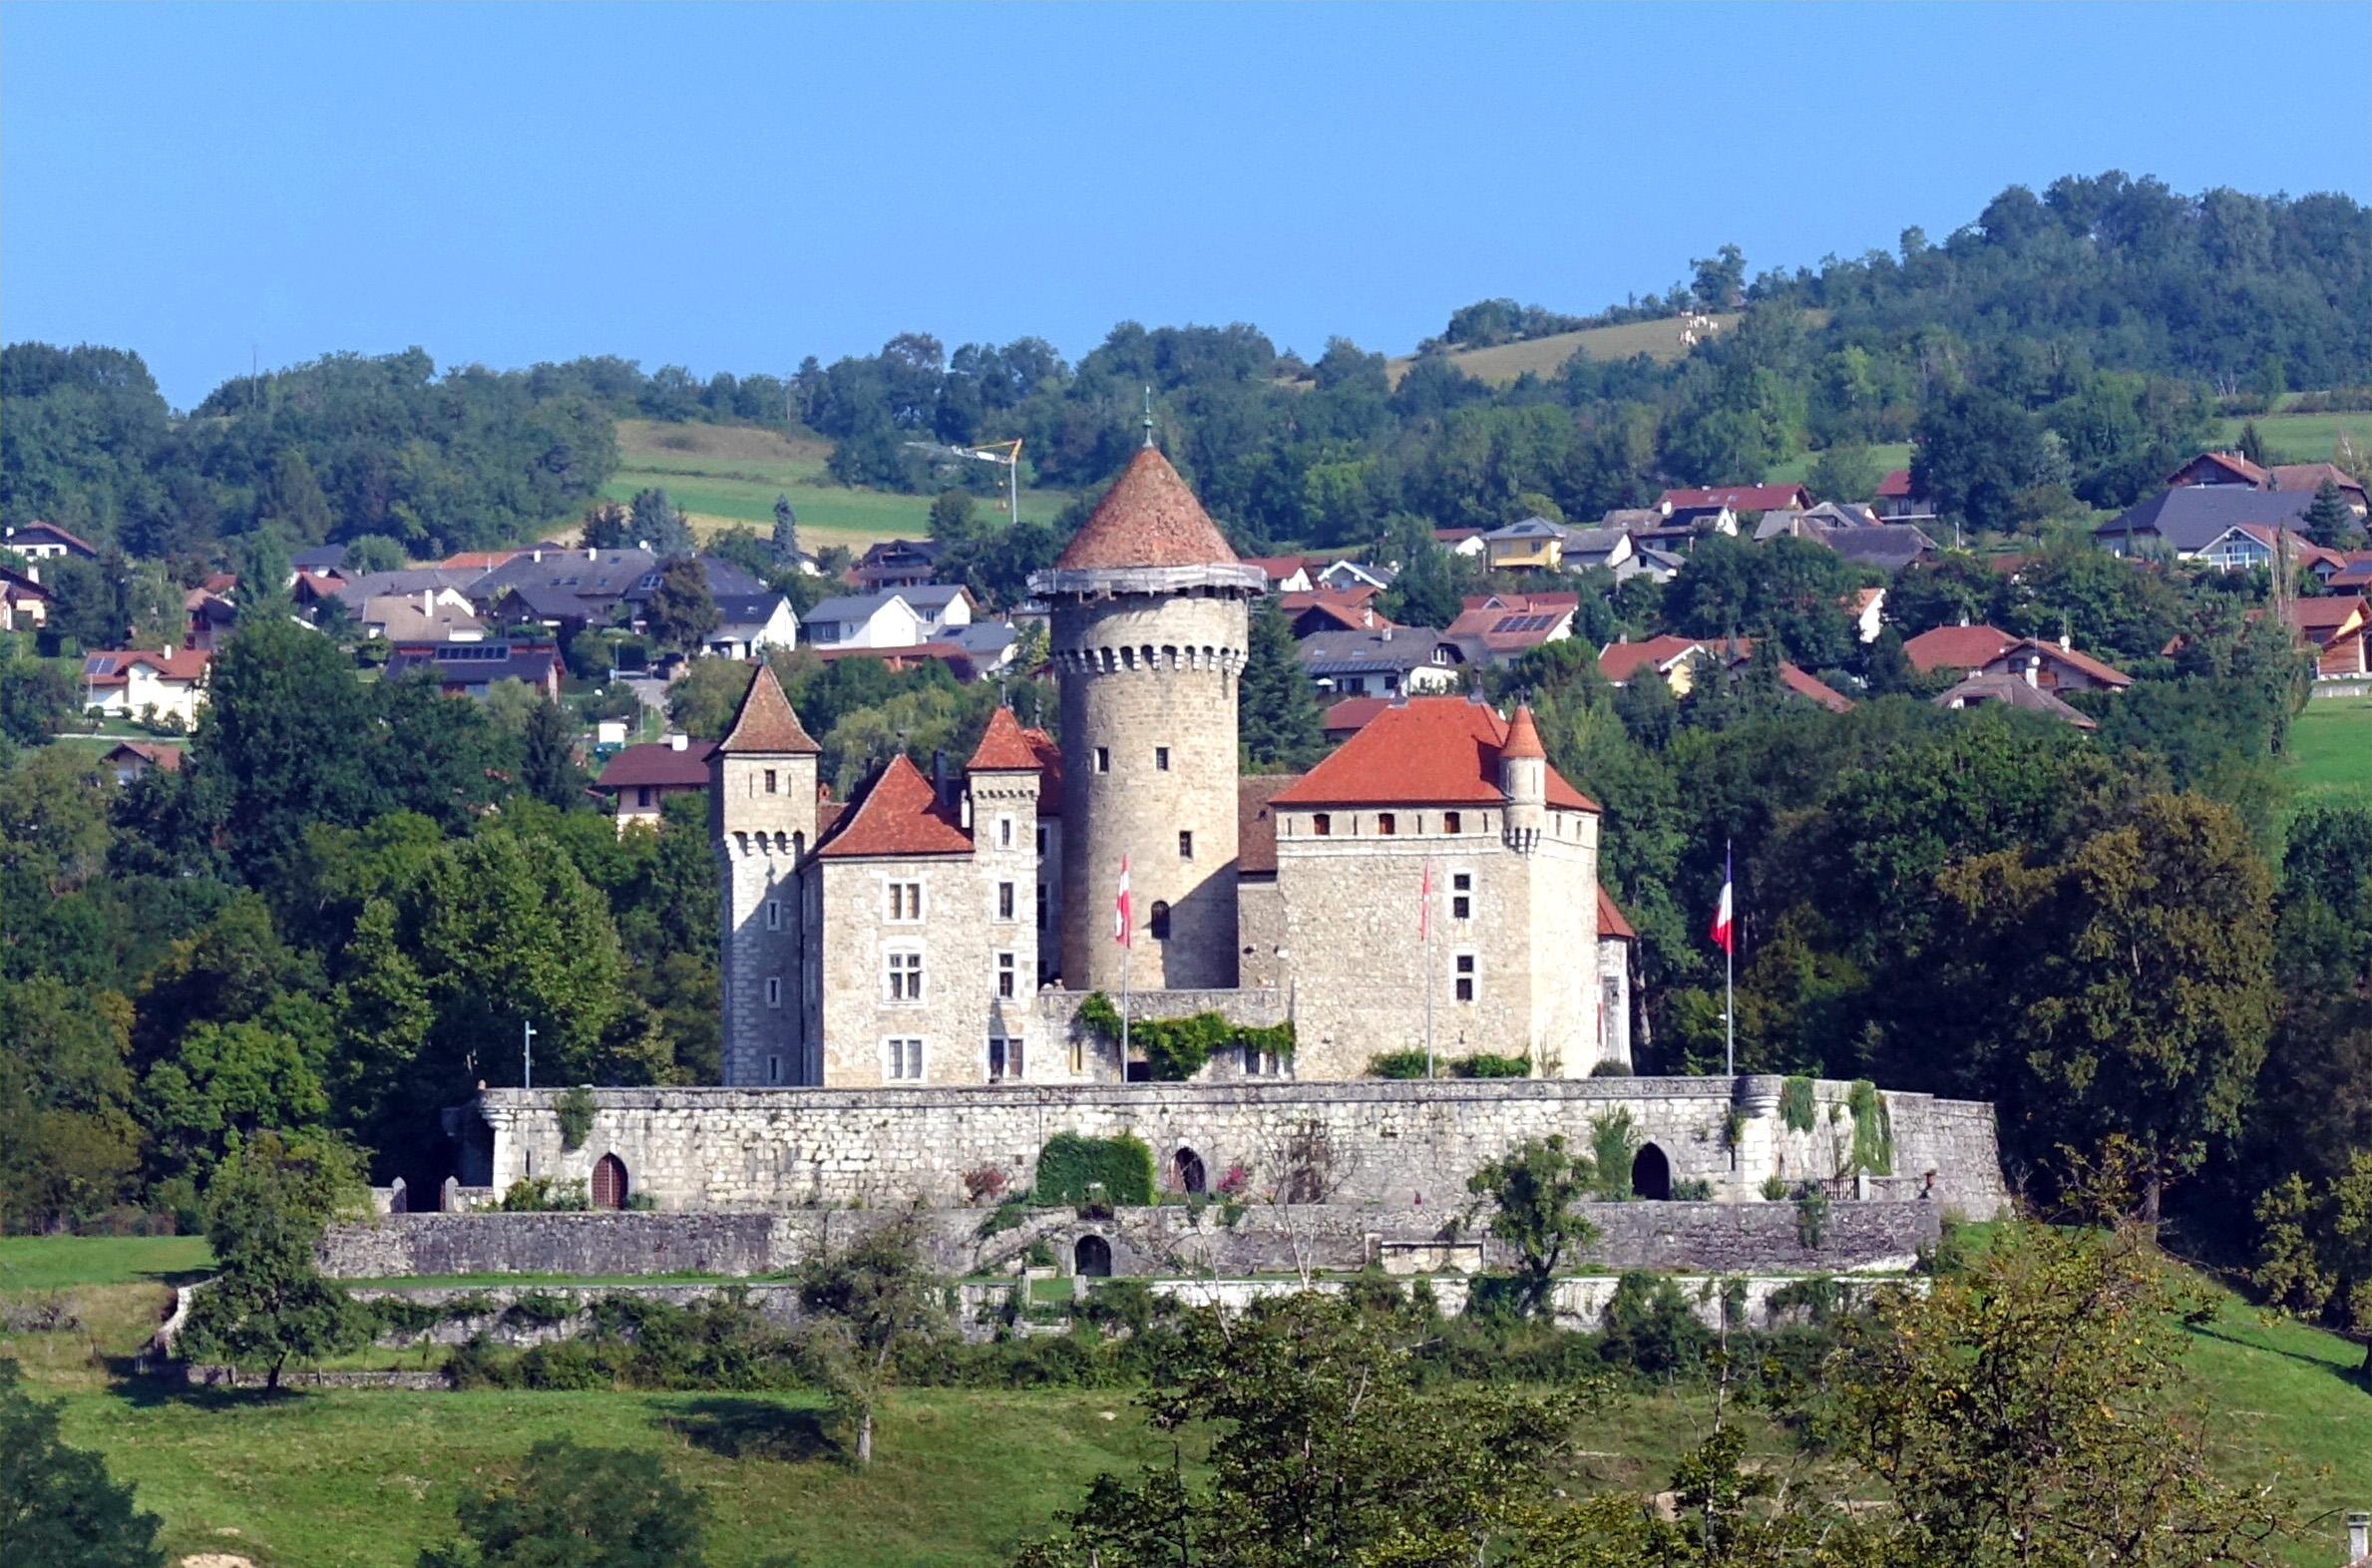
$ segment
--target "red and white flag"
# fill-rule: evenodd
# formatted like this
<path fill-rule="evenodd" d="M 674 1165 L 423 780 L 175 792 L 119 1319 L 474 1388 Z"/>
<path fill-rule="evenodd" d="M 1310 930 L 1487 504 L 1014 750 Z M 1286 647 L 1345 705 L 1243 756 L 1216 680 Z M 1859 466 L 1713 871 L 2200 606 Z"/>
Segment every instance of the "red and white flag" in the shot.
<path fill-rule="evenodd" d="M 1429 917 L 1432 894 L 1430 875 L 1430 864 L 1428 859 L 1423 865 L 1420 889 L 1419 932 L 1420 942 L 1429 936 Z"/>
<path fill-rule="evenodd" d="M 1132 946 L 1132 918 L 1129 883 L 1129 863 L 1125 855 L 1121 862 L 1115 906 L 1115 921 L 1114 942 L 1126 948 Z"/>
<path fill-rule="evenodd" d="M 1709 933 L 1711 940 L 1727 954 L 1733 952 L 1733 886 L 1730 868 L 1726 859 L 1725 880 Z"/>

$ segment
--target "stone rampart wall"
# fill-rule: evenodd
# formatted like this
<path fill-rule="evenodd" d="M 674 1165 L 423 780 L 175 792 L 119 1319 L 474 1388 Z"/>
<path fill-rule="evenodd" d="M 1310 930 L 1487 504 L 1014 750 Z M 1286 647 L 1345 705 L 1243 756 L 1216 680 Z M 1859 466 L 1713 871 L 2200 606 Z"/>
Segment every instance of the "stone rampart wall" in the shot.
<path fill-rule="evenodd" d="M 622 1161 L 630 1189 L 669 1211 L 964 1205 L 967 1174 L 998 1171 L 1015 1190 L 1032 1184 L 1037 1153 L 1053 1134 L 1132 1135 L 1149 1144 L 1165 1182 L 1190 1150 L 1214 1186 L 1239 1166 L 1248 1196 L 1439 1209 L 1462 1202 L 1468 1175 L 1524 1140 L 1558 1134 L 1587 1147 L 1593 1117 L 1627 1111 L 1638 1138 L 1664 1154 L 1674 1184 L 1701 1180 L 1720 1200 L 1754 1201 L 1768 1176 L 1831 1178 L 1832 1139 L 1807 1140 L 1778 1125 L 1779 1078 L 1606 1078 L 1573 1079 L 1037 1085 L 900 1090 L 661 1088 L 595 1090 L 596 1118 L 582 1146 L 565 1148 L 552 1091 L 486 1090 L 475 1107 L 491 1136 L 493 1186 L 502 1190 L 524 1175 L 585 1180 L 605 1153 Z M 1982 1219 L 2005 1201 L 1989 1106 L 1890 1092 L 1896 1177 L 1916 1178 L 1931 1201 Z M 1821 1105 L 1842 1103 L 1850 1086 L 1820 1083 Z"/>
<path fill-rule="evenodd" d="M 1043 1242 L 1063 1273 L 1071 1270 L 1087 1237 L 1105 1244 L 1114 1274 L 1125 1276 L 1217 1276 L 1355 1270 L 1380 1263 L 1392 1273 L 1505 1266 L 1512 1256 L 1473 1225 L 1450 1226 L 1459 1211 L 1332 1205 L 1251 1205 L 1232 1212 L 1217 1204 L 1120 1208 L 1108 1218 L 1089 1218 L 1067 1209 L 1029 1211 L 1019 1225 L 983 1236 L 986 1210 L 933 1211 L 913 1216 L 922 1253 L 943 1274 L 974 1277 L 1017 1270 L 1033 1242 Z M 907 1218 L 890 1212 L 815 1210 L 772 1215 L 612 1213 L 395 1215 L 329 1230 L 320 1253 L 324 1273 L 343 1280 L 507 1274 L 602 1279 L 697 1273 L 729 1277 L 780 1276 L 872 1229 Z M 1583 1267 L 1744 1273 L 1901 1271 L 1939 1234 L 1939 1211 L 1931 1202 L 1832 1203 L 1813 1245 L 1793 1203 L 1632 1203 L 1584 1206 L 1601 1239 L 1573 1261 Z"/>

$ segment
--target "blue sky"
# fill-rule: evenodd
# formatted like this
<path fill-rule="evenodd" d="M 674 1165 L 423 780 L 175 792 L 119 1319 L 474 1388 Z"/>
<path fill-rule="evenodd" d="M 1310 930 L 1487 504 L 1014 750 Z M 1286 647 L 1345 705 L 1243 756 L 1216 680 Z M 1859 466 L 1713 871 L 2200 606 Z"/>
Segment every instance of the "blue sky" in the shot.
<path fill-rule="evenodd" d="M 2372 194 L 2363 94 L 2372 5 L 1319 7 L 95 6 L 0 6 L 0 337 L 100 342 L 141 351 L 178 407 L 249 365 L 421 344 L 439 360 L 511 366 L 601 351 L 709 371 L 791 370 L 802 356 L 865 352 L 909 328 L 955 343 L 1041 334 L 1074 359 L 1116 322 L 1251 321 L 1310 356 L 1333 334 L 1400 353 L 1471 299 L 1504 294 L 1574 312 L 1668 285 L 1724 241 L 1742 244 L 1754 269 L 1890 246 L 1907 223 L 1941 236 L 2006 185 L 2121 167 L 2178 188 Z"/>

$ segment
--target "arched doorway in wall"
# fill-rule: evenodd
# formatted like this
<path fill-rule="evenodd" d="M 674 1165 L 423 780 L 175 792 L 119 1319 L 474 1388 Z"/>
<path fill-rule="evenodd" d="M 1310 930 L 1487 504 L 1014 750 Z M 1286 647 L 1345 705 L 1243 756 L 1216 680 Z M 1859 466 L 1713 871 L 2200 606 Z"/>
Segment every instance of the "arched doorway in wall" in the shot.
<path fill-rule="evenodd" d="M 1109 1243 L 1100 1236 L 1090 1234 L 1080 1237 L 1074 1246 L 1074 1274 L 1089 1278 L 1109 1278 L 1112 1272 L 1112 1257 Z"/>
<path fill-rule="evenodd" d="M 613 1154 L 604 1154 L 593 1167 L 590 1187 L 591 1208 L 597 1209 L 617 1210 L 624 1208 L 628 1193 L 627 1173 L 621 1161 Z"/>
<path fill-rule="evenodd" d="M 1150 907 L 1149 934 L 1155 941 L 1167 941 L 1171 934 L 1171 906 L 1165 901 L 1155 901 Z"/>
<path fill-rule="evenodd" d="M 1640 1149 L 1634 1159 L 1631 1174 L 1632 1190 L 1638 1198 L 1656 1201 L 1668 1201 L 1671 1196 L 1671 1171 L 1668 1156 L 1656 1145 L 1650 1142 Z"/>
<path fill-rule="evenodd" d="M 1201 1194 L 1207 1192 L 1207 1178 L 1205 1165 L 1198 1153 L 1189 1147 L 1181 1147 L 1175 1154 L 1173 1162 L 1175 1185 L 1178 1191 L 1188 1194 Z"/>

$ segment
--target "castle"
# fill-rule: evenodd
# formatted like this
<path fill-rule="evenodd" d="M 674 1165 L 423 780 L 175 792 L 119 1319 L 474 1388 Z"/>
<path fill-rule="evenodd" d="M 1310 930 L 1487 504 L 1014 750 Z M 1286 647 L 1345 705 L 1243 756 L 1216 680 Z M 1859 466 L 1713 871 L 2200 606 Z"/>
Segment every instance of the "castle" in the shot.
<path fill-rule="evenodd" d="M 1117 1043 L 1070 1025 L 1086 992 L 1127 999 L 1132 1017 L 1218 1010 L 1241 1024 L 1293 1023 L 1296 1048 L 1216 1061 L 1205 1073 L 1335 1081 L 1363 1076 L 1377 1053 L 1413 1050 L 1522 1057 L 1535 1077 L 1576 1076 L 1629 1059 L 1627 971 L 1619 921 L 1596 887 L 1598 809 L 1551 768 L 1527 709 L 1506 718 L 1476 699 L 1414 696 L 1387 710 L 1304 777 L 1239 778 L 1238 688 L 1247 655 L 1248 603 L 1264 590 L 1264 575 L 1238 560 L 1170 463 L 1148 444 L 1031 590 L 1052 605 L 1050 656 L 1060 692 L 1060 747 L 999 708 L 959 777 L 930 777 L 901 755 L 845 805 L 818 790 L 819 750 L 763 664 L 712 761 L 712 827 L 722 875 L 723 1081 L 726 1086 L 898 1087 L 1118 1082 L 1131 1075 Z"/>

